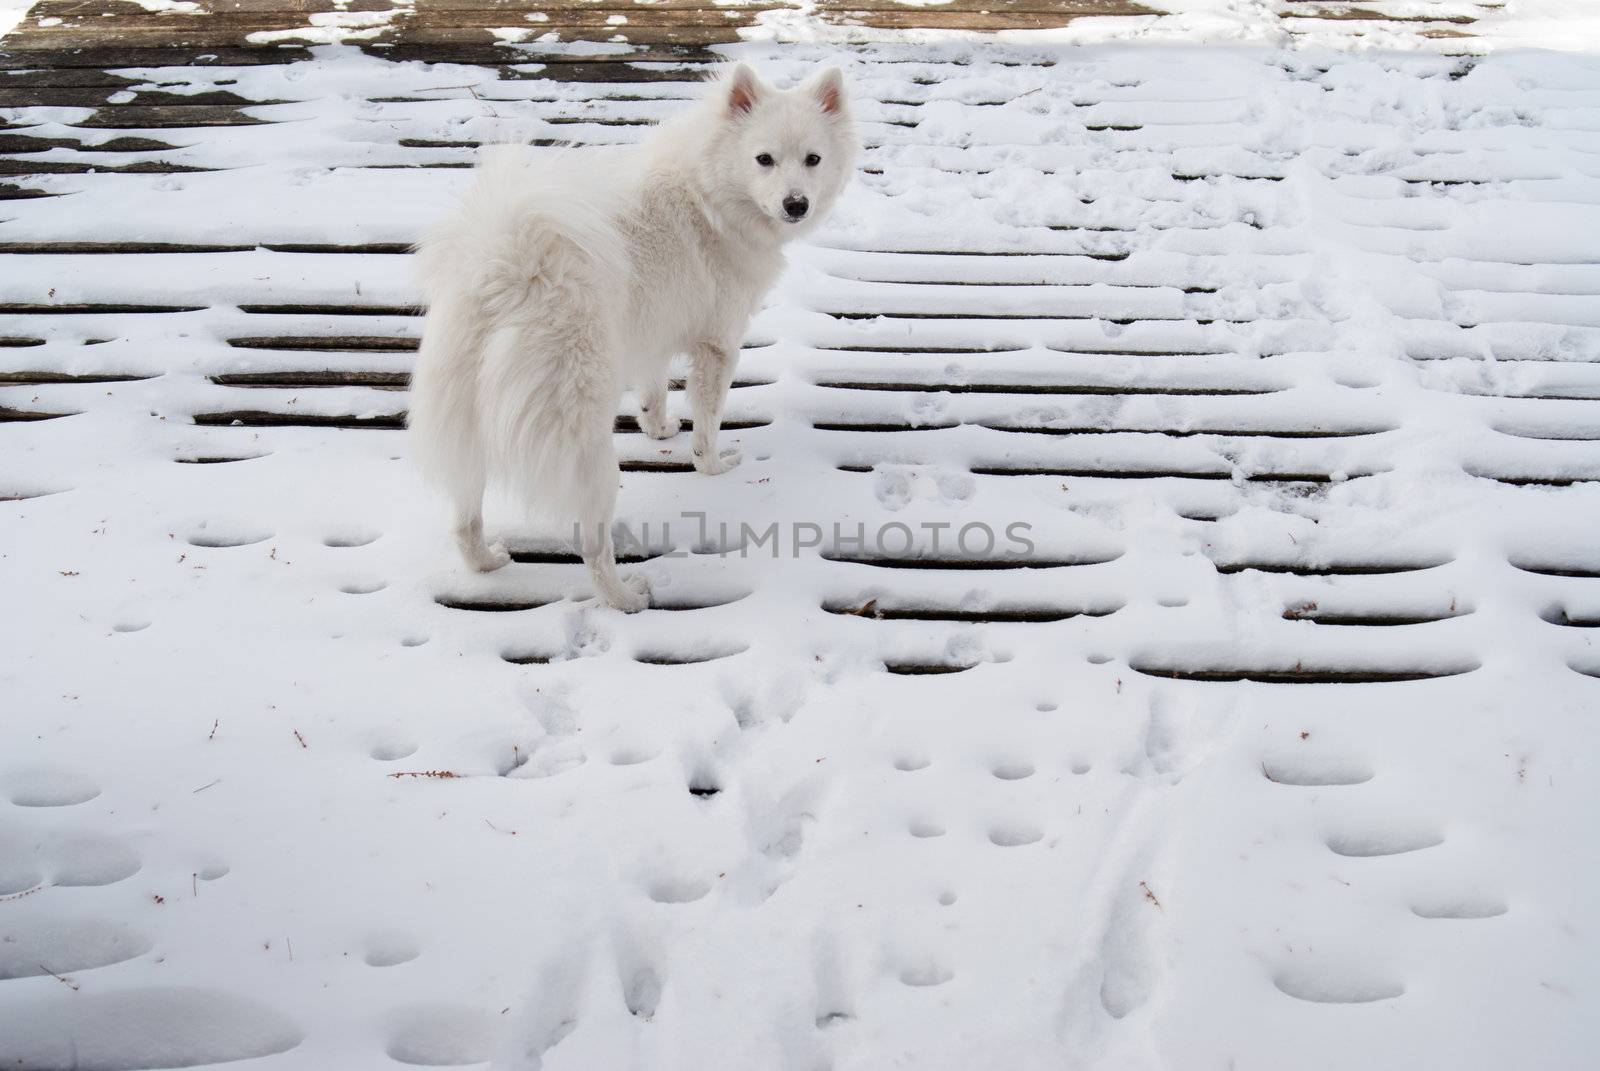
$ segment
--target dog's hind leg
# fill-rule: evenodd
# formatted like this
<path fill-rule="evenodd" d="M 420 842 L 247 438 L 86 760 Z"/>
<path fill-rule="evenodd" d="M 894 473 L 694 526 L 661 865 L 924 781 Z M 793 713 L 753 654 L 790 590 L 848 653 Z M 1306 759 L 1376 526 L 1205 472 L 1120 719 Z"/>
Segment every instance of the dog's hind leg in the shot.
<path fill-rule="evenodd" d="M 737 349 L 710 343 L 700 343 L 691 353 L 691 368 L 688 383 L 694 427 L 693 434 L 693 463 L 700 473 L 708 475 L 721 474 L 737 466 L 742 456 L 738 449 L 730 449 L 719 453 L 717 443 L 722 412 L 737 363 Z"/>
<path fill-rule="evenodd" d="M 486 480 L 484 472 L 480 464 L 475 469 L 465 466 L 458 474 L 458 481 L 449 488 L 454 514 L 454 534 L 462 556 L 473 569 L 482 572 L 491 572 L 508 564 L 511 560 L 508 550 L 500 543 L 486 544 L 483 530 L 482 501 Z"/>
<path fill-rule="evenodd" d="M 506 565 L 511 558 L 502 546 L 486 544 L 483 535 L 482 502 L 487 476 L 487 459 L 479 425 L 477 391 L 482 342 L 476 327 L 479 309 L 445 295 L 430 308 L 411 385 L 411 403 L 407 419 L 412 450 L 429 478 L 446 491 L 452 507 L 454 533 L 462 556 L 472 568 L 486 573 Z"/>
<path fill-rule="evenodd" d="M 634 576 L 624 579 L 618 575 L 611 529 L 621 469 L 608 441 L 603 454 L 597 448 L 580 464 L 574 489 L 578 516 L 577 531 L 579 550 L 588 569 L 597 595 L 607 604 L 629 614 L 648 606 L 649 590 L 644 577 Z"/>
<path fill-rule="evenodd" d="M 677 434 L 681 425 L 679 419 L 669 416 L 667 410 L 668 386 L 664 370 L 647 385 L 638 389 L 639 401 L 639 425 L 646 435 L 654 439 L 667 439 Z"/>

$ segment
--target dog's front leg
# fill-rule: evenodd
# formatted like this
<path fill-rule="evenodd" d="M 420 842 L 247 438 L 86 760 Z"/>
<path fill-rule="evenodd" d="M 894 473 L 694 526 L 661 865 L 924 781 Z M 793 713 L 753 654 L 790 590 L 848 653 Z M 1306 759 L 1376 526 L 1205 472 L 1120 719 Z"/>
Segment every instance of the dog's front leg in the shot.
<path fill-rule="evenodd" d="M 639 388 L 639 426 L 648 436 L 655 439 L 667 439 L 676 435 L 680 427 L 680 420 L 670 417 L 667 410 L 668 386 L 664 370 L 645 387 Z"/>
<path fill-rule="evenodd" d="M 732 346 L 701 342 L 690 354 L 691 364 L 688 384 L 693 422 L 693 460 L 696 468 L 701 474 L 714 475 L 723 473 L 738 465 L 743 455 L 735 447 L 719 453 L 717 445 L 721 416 L 737 363 L 737 349 Z"/>

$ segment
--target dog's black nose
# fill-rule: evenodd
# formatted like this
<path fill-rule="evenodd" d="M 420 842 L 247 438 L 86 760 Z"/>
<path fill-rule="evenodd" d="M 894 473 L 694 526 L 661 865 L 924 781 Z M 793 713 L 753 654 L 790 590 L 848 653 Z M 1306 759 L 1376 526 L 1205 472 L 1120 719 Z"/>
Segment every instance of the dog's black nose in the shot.
<path fill-rule="evenodd" d="M 807 213 L 809 206 L 809 200 L 803 196 L 792 196 L 784 199 L 783 207 L 789 218 L 794 221 L 802 219 Z"/>

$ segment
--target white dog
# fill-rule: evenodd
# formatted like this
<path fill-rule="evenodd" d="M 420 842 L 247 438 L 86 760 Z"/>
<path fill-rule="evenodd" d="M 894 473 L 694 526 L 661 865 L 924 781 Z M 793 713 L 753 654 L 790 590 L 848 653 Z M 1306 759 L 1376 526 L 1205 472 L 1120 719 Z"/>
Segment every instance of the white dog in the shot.
<path fill-rule="evenodd" d="M 782 268 L 782 247 L 822 216 L 848 180 L 857 148 L 840 71 L 828 68 L 800 88 L 778 92 L 741 63 L 714 83 L 702 101 L 657 129 L 636 149 L 571 149 L 541 158 L 521 146 L 487 149 L 463 205 L 418 245 L 429 309 L 412 384 L 409 423 L 414 449 L 427 475 L 446 489 L 453 502 L 459 550 L 474 568 L 489 572 L 510 561 L 504 546 L 484 541 L 481 498 L 493 478 L 524 502 L 575 522 L 582 555 L 602 600 L 630 613 L 648 604 L 643 577 L 619 578 L 610 530 L 620 477 L 612 430 L 624 385 L 638 394 L 640 428 L 657 440 L 676 435 L 680 422 L 667 413 L 668 366 L 675 353 L 688 354 L 694 467 L 711 476 L 738 465 L 739 452 L 716 447 L 720 420 L 747 321 Z"/>

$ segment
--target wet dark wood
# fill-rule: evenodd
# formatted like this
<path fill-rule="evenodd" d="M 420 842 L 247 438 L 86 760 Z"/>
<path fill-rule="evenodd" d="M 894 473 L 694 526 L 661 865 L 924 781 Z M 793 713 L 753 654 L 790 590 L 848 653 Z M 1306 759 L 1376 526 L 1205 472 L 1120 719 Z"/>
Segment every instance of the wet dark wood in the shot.
<path fill-rule="evenodd" d="M 207 106 L 253 106 L 288 103 L 281 100 L 252 100 L 227 91 L 214 91 L 195 93 L 175 93 L 154 89 L 134 90 L 124 84 L 84 87 L 14 86 L 9 79 L 0 83 L 0 107 L 41 106 L 74 107 L 129 106 L 200 107 Z M 109 98 L 132 92 L 133 100 L 114 102 Z"/>
<path fill-rule="evenodd" d="M 140 174 L 167 174 L 205 172 L 213 169 L 168 163 L 160 161 L 147 161 L 118 165 L 59 161 L 37 162 L 26 159 L 8 159 L 0 156 L 0 176 L 101 173 Z"/>
<path fill-rule="evenodd" d="M 715 59 L 705 48 L 739 40 L 739 28 L 752 26 L 763 12 L 799 6 L 789 0 L 720 6 L 710 0 L 597 0 L 420 0 L 404 6 L 385 0 L 201 0 L 201 12 L 151 11 L 129 0 L 41 0 L 0 46 L 0 69 L 59 69 L 281 63 L 307 57 L 309 47 L 327 37 L 326 29 L 311 26 L 312 15 L 393 13 L 382 27 L 358 27 L 347 43 L 398 59 L 493 63 L 544 62 L 538 44 L 506 45 L 489 31 L 511 27 L 525 29 L 530 40 L 552 33 L 559 41 L 624 41 L 642 49 L 628 60 L 659 60 L 693 52 L 701 60 Z M 1160 12 L 1130 0 L 1028 0 L 999 4 L 986 0 L 957 0 L 931 7 L 908 6 L 895 0 L 824 0 L 814 8 L 817 17 L 838 24 L 894 29 L 927 28 L 983 31 L 1061 27 L 1081 17 L 1158 16 Z M 110 87 L 127 84 L 97 73 L 80 79 L 54 77 L 17 84 L 7 89 Z M 576 57 L 559 57 L 581 81 L 596 65 L 571 63 Z M 67 104 L 90 99 L 68 95 L 47 102 Z M 47 103 L 22 97 L 6 104 Z"/>
<path fill-rule="evenodd" d="M 173 150 L 180 147 L 150 138 L 124 136 L 114 137 L 96 142 L 91 142 L 75 138 L 45 137 L 21 134 L 0 134 L 0 154 L 23 154 L 43 152 L 57 148 L 64 148 L 82 152 L 102 152 L 117 153 Z"/>
<path fill-rule="evenodd" d="M 1392 15 L 1368 8 L 1326 5 L 1302 6 L 1277 12 L 1280 18 L 1304 18 L 1339 21 L 1372 21 L 1402 23 L 1444 23 L 1462 25 L 1471 24 L 1477 20 L 1472 16 L 1456 14 L 1445 15 L 1419 14 Z"/>

